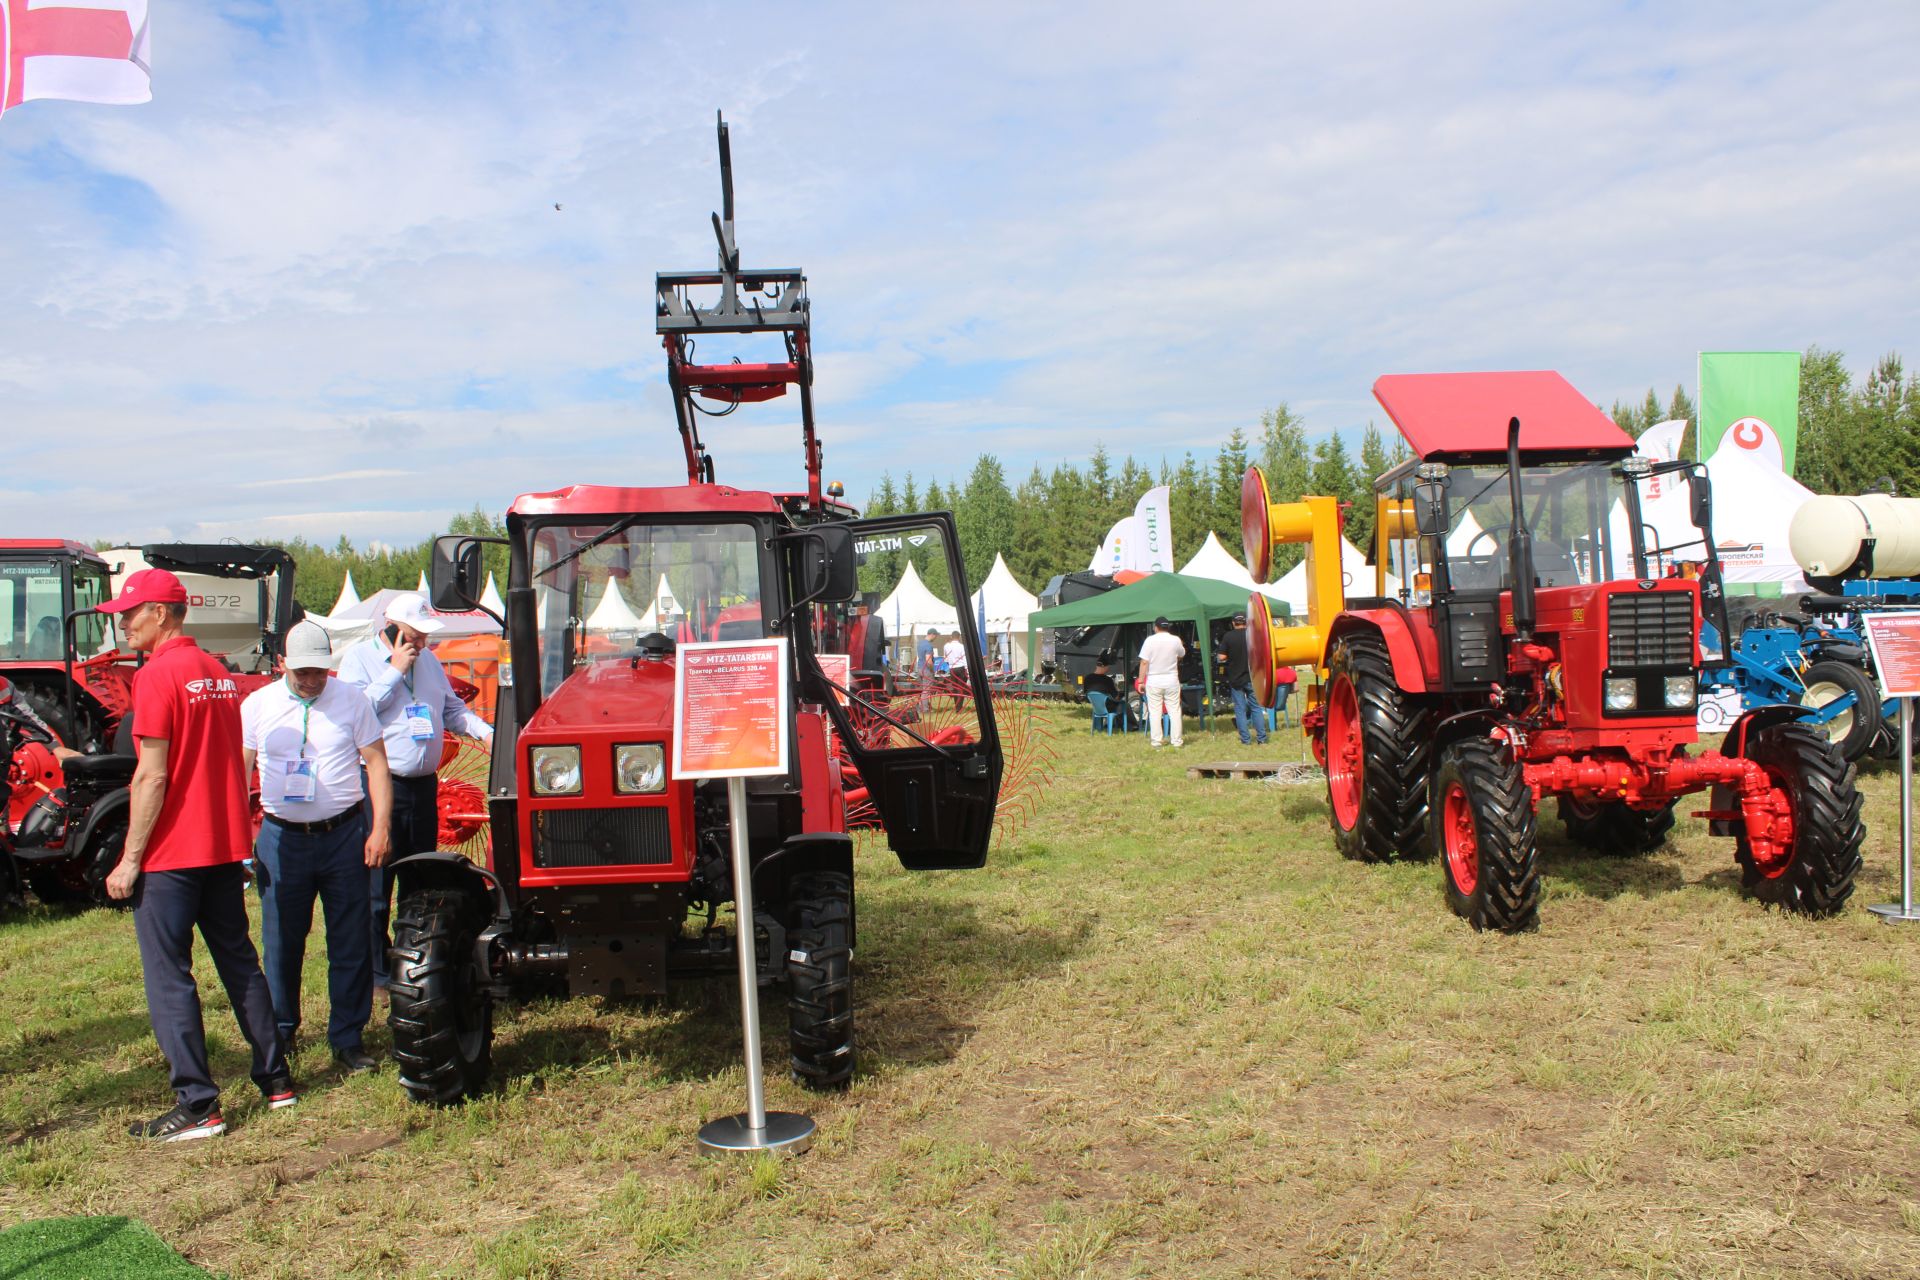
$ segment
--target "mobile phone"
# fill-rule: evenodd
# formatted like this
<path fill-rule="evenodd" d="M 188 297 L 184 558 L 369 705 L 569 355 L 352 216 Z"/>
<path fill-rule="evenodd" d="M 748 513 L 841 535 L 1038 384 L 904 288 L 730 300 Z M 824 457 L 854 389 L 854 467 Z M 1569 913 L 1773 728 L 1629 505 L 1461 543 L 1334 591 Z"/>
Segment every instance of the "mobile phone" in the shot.
<path fill-rule="evenodd" d="M 384 635 L 390 646 L 396 646 L 399 635 L 399 628 L 397 624 L 389 624 L 384 631 Z"/>

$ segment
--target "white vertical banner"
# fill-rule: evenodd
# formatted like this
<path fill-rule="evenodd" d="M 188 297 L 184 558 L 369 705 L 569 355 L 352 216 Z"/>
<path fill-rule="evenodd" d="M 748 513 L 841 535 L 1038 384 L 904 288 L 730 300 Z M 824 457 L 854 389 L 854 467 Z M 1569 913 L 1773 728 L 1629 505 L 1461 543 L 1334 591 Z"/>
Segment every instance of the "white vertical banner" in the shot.
<path fill-rule="evenodd" d="M 1101 547 L 1090 564 L 1089 571 L 1098 574 L 1111 575 L 1119 570 L 1134 567 L 1128 558 L 1132 548 L 1139 540 L 1134 531 L 1135 517 L 1127 516 L 1116 522 L 1107 535 Z"/>
<path fill-rule="evenodd" d="M 1128 567 L 1144 573 L 1174 571 L 1175 565 L 1170 510 L 1170 487 L 1163 485 L 1149 489 L 1139 501 L 1133 518 L 1137 526 L 1135 546 L 1130 550 Z"/>

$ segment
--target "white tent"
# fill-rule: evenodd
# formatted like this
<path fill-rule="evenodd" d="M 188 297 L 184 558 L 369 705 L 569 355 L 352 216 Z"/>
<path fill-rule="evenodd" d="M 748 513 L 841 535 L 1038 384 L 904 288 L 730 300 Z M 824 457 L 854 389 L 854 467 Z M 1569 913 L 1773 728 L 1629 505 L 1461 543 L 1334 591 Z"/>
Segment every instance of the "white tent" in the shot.
<path fill-rule="evenodd" d="M 348 646 L 370 638 L 383 623 L 389 603 L 403 592 L 391 588 L 378 591 L 346 610 L 324 617 L 309 615 L 309 620 L 319 624 L 328 632 L 335 653 L 339 654 Z M 444 612 L 428 609 L 429 616 L 443 623 L 443 629 L 433 635 L 436 640 L 476 634 L 498 634 L 501 628 L 493 619 L 478 611 Z"/>
<path fill-rule="evenodd" d="M 330 615 L 339 615 L 361 602 L 349 569 L 345 574 L 340 592 L 335 604 L 330 611 Z"/>
<path fill-rule="evenodd" d="M 1350 597 L 1369 597 L 1375 595 L 1375 568 L 1367 563 L 1365 556 L 1349 541 L 1342 536 L 1341 547 L 1344 592 Z M 1308 561 L 1304 559 L 1275 584 L 1270 592 L 1288 605 L 1294 617 L 1305 620 L 1308 608 Z M 1401 588 L 1400 580 L 1390 573 L 1386 576 L 1386 590 L 1390 597 L 1398 594 Z"/>
<path fill-rule="evenodd" d="M 586 619 L 585 630 L 590 633 L 615 634 L 636 634 L 643 630 L 643 620 L 633 612 L 619 588 L 615 579 L 610 577 L 606 582 L 604 591 L 599 602 Z"/>
<path fill-rule="evenodd" d="M 422 569 L 415 591 L 424 598 L 431 600 L 430 586 L 427 575 Z"/>
<path fill-rule="evenodd" d="M 1213 532 L 1209 532 L 1205 544 L 1180 572 L 1184 576 L 1197 576 L 1228 583 L 1251 593 L 1256 590 L 1276 601 L 1287 601 L 1278 584 L 1257 584 L 1242 562 L 1229 551 Z"/>
<path fill-rule="evenodd" d="M 1798 594 L 1811 590 L 1789 548 L 1788 531 L 1793 515 L 1813 494 L 1807 487 L 1744 450 L 1721 447 L 1705 464 L 1713 495 L 1713 531 L 1726 583 L 1766 584 L 1766 593 Z M 1699 535 L 1691 519 L 1689 485 L 1680 477 L 1663 477 L 1642 486 L 1642 520 L 1646 538 L 1659 546 L 1679 547 L 1682 558 L 1699 557 Z M 1616 505 L 1612 523 L 1614 537 L 1626 547 L 1627 525 L 1623 503 Z M 1616 565 L 1616 573 L 1627 573 L 1625 565 Z"/>
<path fill-rule="evenodd" d="M 657 620 L 663 623 L 674 617 L 685 614 L 685 610 L 677 600 L 669 585 L 666 574 L 662 572 L 652 599 L 649 604 L 648 612 L 655 614 Z"/>
<path fill-rule="evenodd" d="M 490 571 L 480 601 L 481 605 L 497 614 L 504 616 L 504 605 L 503 600 L 497 590 L 493 574 Z"/>
<path fill-rule="evenodd" d="M 891 642 L 903 641 L 922 635 L 931 628 L 946 633 L 958 631 L 958 617 L 954 607 L 941 601 L 927 588 L 913 564 L 909 561 L 904 575 L 894 590 L 881 604 L 876 612 L 886 626 Z"/>
<path fill-rule="evenodd" d="M 994 640 L 1000 640 L 1010 670 L 1023 670 L 1029 666 L 1026 648 L 1028 616 L 1039 608 L 1039 599 L 1018 582 L 1000 555 L 996 553 L 995 561 L 985 580 L 971 598 L 970 607 L 977 622 L 984 620 L 981 639 L 991 663 Z"/>

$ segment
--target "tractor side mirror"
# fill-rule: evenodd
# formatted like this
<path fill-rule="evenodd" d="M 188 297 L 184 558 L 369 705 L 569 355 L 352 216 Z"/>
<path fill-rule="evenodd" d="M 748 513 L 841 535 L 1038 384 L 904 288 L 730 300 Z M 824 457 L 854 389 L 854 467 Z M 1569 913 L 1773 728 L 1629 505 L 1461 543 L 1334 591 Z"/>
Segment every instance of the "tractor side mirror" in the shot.
<path fill-rule="evenodd" d="M 857 562 L 852 528 L 829 523 L 807 530 L 796 542 L 796 578 L 803 598 L 810 601 L 839 603 L 853 600 L 858 594 Z"/>
<path fill-rule="evenodd" d="M 1692 521 L 1697 528 L 1703 531 L 1710 531 L 1711 526 L 1712 506 L 1711 484 L 1709 476 L 1701 469 L 1689 474 L 1690 513 Z"/>
<path fill-rule="evenodd" d="M 1446 518 L 1445 487 L 1443 483 L 1428 481 L 1414 485 L 1412 501 L 1417 532 L 1423 536 L 1443 536 L 1447 531 Z"/>
<path fill-rule="evenodd" d="M 435 539 L 430 570 L 430 602 L 433 608 L 445 612 L 472 611 L 483 589 L 484 573 L 482 559 L 483 550 L 481 541 L 468 535 L 446 535 Z"/>

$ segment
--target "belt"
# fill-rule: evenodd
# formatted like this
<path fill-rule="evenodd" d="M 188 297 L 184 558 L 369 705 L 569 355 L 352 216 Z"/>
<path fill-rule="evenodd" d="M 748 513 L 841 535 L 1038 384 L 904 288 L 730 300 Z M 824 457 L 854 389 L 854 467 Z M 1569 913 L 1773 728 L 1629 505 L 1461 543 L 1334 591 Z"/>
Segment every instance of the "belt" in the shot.
<path fill-rule="evenodd" d="M 334 830 L 360 815 L 365 801 L 357 801 L 354 805 L 334 816 L 324 819 L 304 822 L 289 820 L 270 813 L 265 815 L 265 820 L 283 829 L 302 834 L 321 834 Z"/>

